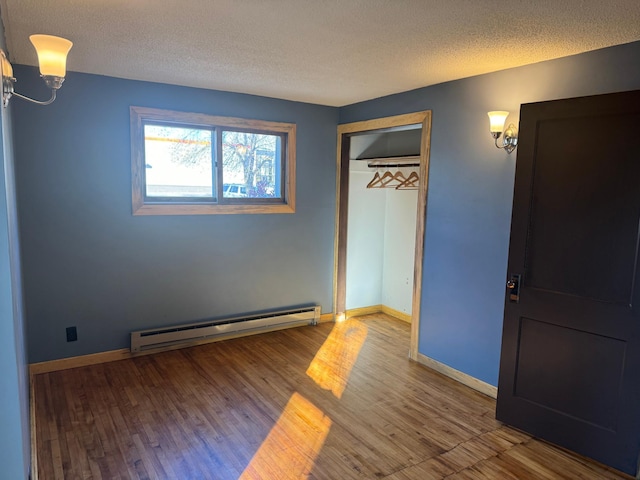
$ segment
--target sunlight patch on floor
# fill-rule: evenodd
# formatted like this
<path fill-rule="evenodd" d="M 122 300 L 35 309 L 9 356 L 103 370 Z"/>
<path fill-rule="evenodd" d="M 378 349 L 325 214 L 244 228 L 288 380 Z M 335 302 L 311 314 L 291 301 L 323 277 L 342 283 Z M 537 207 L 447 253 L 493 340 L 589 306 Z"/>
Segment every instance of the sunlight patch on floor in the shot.
<path fill-rule="evenodd" d="M 310 472 L 329 432 L 332 422 L 324 413 L 304 397 L 296 392 L 292 395 L 283 412 L 240 477 L 241 480 L 258 479 L 306 479 Z"/>
<path fill-rule="evenodd" d="M 362 322 L 353 318 L 342 322 L 336 323 L 331 332 L 311 363 L 306 373 L 311 378 L 323 389 L 331 391 L 337 398 L 341 398 L 346 386 L 352 369 L 356 361 L 367 336 L 368 327 Z"/>
<path fill-rule="evenodd" d="M 321 450 L 331 427 L 332 421 L 325 413 L 296 391 L 291 397 L 281 415 L 241 475 L 240 480 L 259 479 L 307 479 Z M 354 318 L 335 324 L 331 332 L 319 350 L 307 370 L 307 375 L 313 379 L 319 387 L 331 391 L 339 400 L 347 385 L 350 374 L 367 336 L 368 327 Z"/>

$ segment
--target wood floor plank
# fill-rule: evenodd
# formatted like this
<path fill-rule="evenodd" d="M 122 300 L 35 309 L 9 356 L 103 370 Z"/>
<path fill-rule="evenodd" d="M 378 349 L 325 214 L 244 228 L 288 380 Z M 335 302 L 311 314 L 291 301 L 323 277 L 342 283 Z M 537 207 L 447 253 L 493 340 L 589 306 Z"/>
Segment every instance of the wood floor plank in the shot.
<path fill-rule="evenodd" d="M 338 480 L 378 479 L 395 480 L 560 479 L 621 480 L 629 477 L 536 440 L 496 422 L 494 400 L 407 359 L 410 326 L 380 313 L 332 324 L 286 330 L 97 365 L 34 375 L 35 413 L 39 480 L 62 479 L 236 480 L 241 479 L 285 480 L 290 479 Z"/>
<path fill-rule="evenodd" d="M 412 467 L 407 468 L 397 472 L 385 478 L 385 480 L 414 480 L 418 479 L 423 480 L 439 480 L 447 478 L 456 472 L 438 458 L 432 458 Z"/>

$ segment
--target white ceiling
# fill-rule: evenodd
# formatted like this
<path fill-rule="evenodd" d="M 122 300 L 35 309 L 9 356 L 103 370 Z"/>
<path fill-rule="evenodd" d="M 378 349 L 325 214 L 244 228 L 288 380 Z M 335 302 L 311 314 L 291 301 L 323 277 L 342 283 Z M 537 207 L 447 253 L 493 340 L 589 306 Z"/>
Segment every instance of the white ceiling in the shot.
<path fill-rule="evenodd" d="M 133 79 L 246 93 L 334 106 L 339 106 L 438 83 L 629 42 L 640 40 L 640 0 L 190 0 L 0 0 L 11 62 L 36 65 L 36 55 L 27 37 L 34 32 L 63 36 L 75 42 L 68 59 L 68 70 Z"/>

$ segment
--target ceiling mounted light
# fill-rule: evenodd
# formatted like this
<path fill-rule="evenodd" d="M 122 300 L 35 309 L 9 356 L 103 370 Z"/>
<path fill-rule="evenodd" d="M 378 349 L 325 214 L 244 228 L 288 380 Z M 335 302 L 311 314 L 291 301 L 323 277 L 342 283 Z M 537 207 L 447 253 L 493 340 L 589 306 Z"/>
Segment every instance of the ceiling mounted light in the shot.
<path fill-rule="evenodd" d="M 504 129 L 504 137 L 501 145 L 498 144 L 498 140 L 503 133 L 504 124 L 509 114 L 509 111 L 492 111 L 488 113 L 490 121 L 490 132 L 495 142 L 496 147 L 505 150 L 510 154 L 516 147 L 518 142 L 517 133 L 517 129 L 514 124 L 510 123 L 505 131 Z"/>
<path fill-rule="evenodd" d="M 40 73 L 45 83 L 51 90 L 51 99 L 44 101 L 38 101 L 15 92 L 13 87 L 16 80 L 13 76 L 13 69 L 4 51 L 0 50 L 2 73 L 3 101 L 3 106 L 7 106 L 12 95 L 37 104 L 44 105 L 51 104 L 56 98 L 56 93 L 64 81 L 66 73 L 66 62 L 67 56 L 73 44 L 71 41 L 60 37 L 39 34 L 37 35 L 31 35 L 30 39 L 36 50 L 38 58 Z"/>

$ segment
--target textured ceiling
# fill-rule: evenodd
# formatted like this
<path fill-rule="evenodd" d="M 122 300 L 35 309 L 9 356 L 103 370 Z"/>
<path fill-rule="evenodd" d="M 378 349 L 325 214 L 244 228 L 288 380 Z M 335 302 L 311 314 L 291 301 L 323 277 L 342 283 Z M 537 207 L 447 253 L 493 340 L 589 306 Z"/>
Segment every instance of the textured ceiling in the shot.
<path fill-rule="evenodd" d="M 0 0 L 11 62 L 36 65 L 36 55 L 27 37 L 34 32 L 63 36 L 75 42 L 68 59 L 69 70 L 126 78 L 246 93 L 337 106 L 452 80 L 629 42 L 640 40 L 640 0 L 192 0 Z"/>

